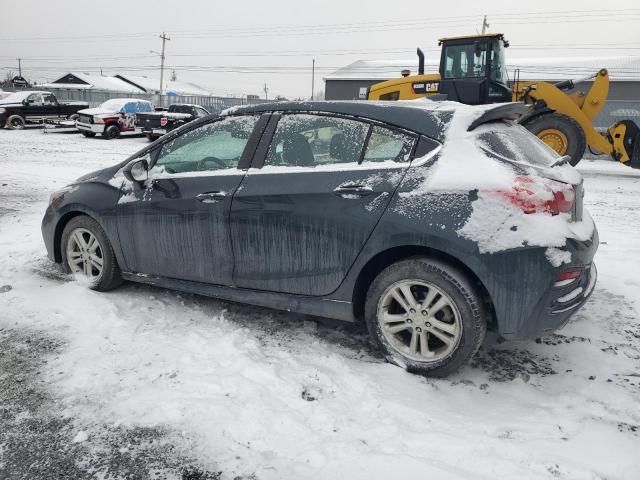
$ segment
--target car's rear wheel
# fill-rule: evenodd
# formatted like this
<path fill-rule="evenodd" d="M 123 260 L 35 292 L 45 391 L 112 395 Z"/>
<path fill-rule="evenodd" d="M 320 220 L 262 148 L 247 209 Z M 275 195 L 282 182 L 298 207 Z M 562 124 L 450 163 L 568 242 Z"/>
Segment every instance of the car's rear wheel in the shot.
<path fill-rule="evenodd" d="M 95 137 L 96 133 L 94 132 L 81 131 L 82 135 L 88 138 L 90 138 Z"/>
<path fill-rule="evenodd" d="M 434 376 L 446 376 L 469 362 L 482 343 L 486 330 L 487 321 L 481 297 L 471 283 L 462 272 L 443 262 L 423 257 L 415 257 L 390 265 L 378 275 L 369 288 L 365 305 L 365 312 L 368 329 L 373 341 L 386 355 L 388 360 L 412 372 Z"/>
<path fill-rule="evenodd" d="M 88 283 L 89 288 L 100 291 L 106 291 L 114 288 L 122 283 L 120 272 L 112 247 L 103 230 L 95 220 L 87 216 L 79 216 L 71 219 L 64 229 L 61 241 L 61 249 L 63 264 L 66 271 Z"/>
<path fill-rule="evenodd" d="M 18 115 L 13 115 L 9 116 L 6 122 L 6 127 L 11 130 L 21 130 L 25 128 L 25 120 L 22 116 Z"/>
<path fill-rule="evenodd" d="M 118 127 L 114 125 L 109 125 L 105 130 L 102 136 L 106 139 L 115 139 L 119 137 L 120 135 L 120 131 Z"/>

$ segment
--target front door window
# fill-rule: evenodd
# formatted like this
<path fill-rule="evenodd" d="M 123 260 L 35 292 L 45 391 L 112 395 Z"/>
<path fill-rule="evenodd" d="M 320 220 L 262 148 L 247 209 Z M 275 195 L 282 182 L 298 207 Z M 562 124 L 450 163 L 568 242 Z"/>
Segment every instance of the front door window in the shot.
<path fill-rule="evenodd" d="M 217 171 L 237 168 L 241 157 L 250 136 L 258 120 L 259 116 L 242 116 L 240 117 L 228 117 L 220 121 L 199 127 L 184 134 L 165 144 L 162 148 L 153 170 L 158 174 L 171 174 L 193 172 Z"/>

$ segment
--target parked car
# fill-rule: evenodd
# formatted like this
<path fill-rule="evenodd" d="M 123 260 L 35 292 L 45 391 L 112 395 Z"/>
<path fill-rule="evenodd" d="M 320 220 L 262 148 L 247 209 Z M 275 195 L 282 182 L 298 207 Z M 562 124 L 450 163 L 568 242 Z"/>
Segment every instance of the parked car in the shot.
<path fill-rule="evenodd" d="M 85 109 L 78 112 L 79 116 L 76 122 L 76 127 L 85 137 L 93 137 L 97 134 L 101 134 L 106 139 L 114 139 L 119 137 L 123 133 L 137 133 L 136 126 L 136 117 L 138 113 L 154 112 L 153 106 L 150 102 L 133 98 L 109 99 L 96 108 Z"/>
<path fill-rule="evenodd" d="M 0 128 L 5 127 L 9 129 L 16 130 L 25 128 L 25 125 L 39 123 L 46 120 L 53 121 L 76 118 L 79 111 L 89 106 L 87 102 L 59 102 L 53 93 L 43 91 L 23 91 L 16 92 L 0 100 Z"/>
<path fill-rule="evenodd" d="M 390 360 L 414 372 L 444 376 L 468 362 L 478 349 L 488 327 L 508 338 L 536 338 L 562 327 L 590 296 L 597 278 L 592 260 L 598 245 L 597 229 L 582 205 L 582 178 L 570 165 L 523 128 L 509 121 L 519 116 L 521 105 L 511 104 L 478 108 L 423 100 L 421 105 L 403 102 L 297 102 L 243 107 L 193 121 L 118 164 L 89 174 L 52 195 L 41 226 L 49 257 L 74 274 L 86 276 L 92 289 L 106 291 L 128 280 L 230 300 L 349 321 L 365 320 L 374 340 Z"/>
<path fill-rule="evenodd" d="M 203 106 L 192 104 L 171 104 L 166 111 L 157 111 L 146 113 L 141 113 L 137 115 L 136 126 L 142 129 L 142 131 L 151 142 L 171 131 L 195 119 L 204 117 L 210 114 Z"/>

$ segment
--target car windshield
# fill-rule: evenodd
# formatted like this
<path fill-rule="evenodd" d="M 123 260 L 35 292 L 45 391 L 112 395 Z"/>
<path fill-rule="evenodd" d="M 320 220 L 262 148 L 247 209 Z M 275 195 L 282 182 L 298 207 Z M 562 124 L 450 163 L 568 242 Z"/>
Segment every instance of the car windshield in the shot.
<path fill-rule="evenodd" d="M 504 123 L 494 123 L 481 126 L 477 130 L 477 141 L 482 148 L 497 155 L 508 159 L 527 163 L 532 165 L 541 166 L 549 166 L 559 159 L 558 154 L 538 138 L 523 127 L 519 125 Z"/>
<path fill-rule="evenodd" d="M 4 98 L 0 100 L 4 103 L 20 103 L 29 96 L 29 95 L 34 92 L 16 92 L 11 94 L 5 98 Z"/>
<path fill-rule="evenodd" d="M 101 104 L 99 108 L 108 111 L 120 111 L 126 103 L 131 101 L 128 99 L 111 99 Z"/>

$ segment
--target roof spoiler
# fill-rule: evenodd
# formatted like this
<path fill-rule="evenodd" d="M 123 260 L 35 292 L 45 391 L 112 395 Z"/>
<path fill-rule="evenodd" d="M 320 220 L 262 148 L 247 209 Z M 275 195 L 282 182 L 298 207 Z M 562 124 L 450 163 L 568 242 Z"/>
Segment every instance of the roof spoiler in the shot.
<path fill-rule="evenodd" d="M 515 102 L 506 103 L 498 104 L 493 108 L 486 110 L 476 119 L 468 127 L 467 131 L 471 131 L 483 124 L 495 121 L 504 120 L 516 120 L 529 111 L 529 106 L 523 103 Z"/>

